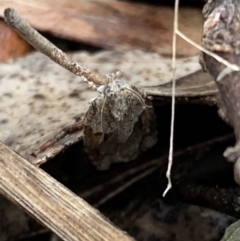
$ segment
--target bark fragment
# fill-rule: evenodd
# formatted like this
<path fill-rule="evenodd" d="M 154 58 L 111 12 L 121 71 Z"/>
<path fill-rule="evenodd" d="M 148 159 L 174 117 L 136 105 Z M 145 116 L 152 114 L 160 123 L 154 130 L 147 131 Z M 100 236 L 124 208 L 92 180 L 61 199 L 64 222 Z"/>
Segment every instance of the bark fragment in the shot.
<path fill-rule="evenodd" d="M 205 20 L 203 31 L 202 43 L 203 47 L 217 54 L 232 64 L 239 66 L 240 64 L 240 1 L 228 0 L 217 0 L 219 1 L 209 0 L 203 9 L 203 13 Z M 230 147 L 223 153 L 227 160 L 234 163 L 234 173 L 235 181 L 240 185 L 240 116 L 240 72 L 231 69 L 225 65 L 219 62 L 212 57 L 203 53 L 202 54 L 200 60 L 202 67 L 210 73 L 214 77 L 220 93 L 224 111 L 222 111 L 229 123 L 233 126 L 236 139 L 236 143 L 235 147 Z"/>

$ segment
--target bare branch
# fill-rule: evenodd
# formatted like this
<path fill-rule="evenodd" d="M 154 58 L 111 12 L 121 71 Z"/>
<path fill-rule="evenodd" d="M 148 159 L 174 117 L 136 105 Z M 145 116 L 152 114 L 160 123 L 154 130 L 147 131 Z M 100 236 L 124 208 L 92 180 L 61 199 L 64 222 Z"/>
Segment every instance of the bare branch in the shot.
<path fill-rule="evenodd" d="M 7 24 L 12 28 L 23 38 L 36 49 L 41 52 L 48 57 L 61 66 L 75 74 L 79 76 L 83 77 L 84 81 L 88 82 L 91 86 L 91 87 L 96 88 L 95 84 L 96 85 L 105 85 L 108 77 L 97 73 L 93 73 L 87 68 L 82 66 L 77 62 L 71 59 L 63 52 L 41 35 L 33 28 L 29 24 L 26 20 L 21 17 L 15 10 L 11 8 L 7 8 L 4 12 L 4 19 Z"/>

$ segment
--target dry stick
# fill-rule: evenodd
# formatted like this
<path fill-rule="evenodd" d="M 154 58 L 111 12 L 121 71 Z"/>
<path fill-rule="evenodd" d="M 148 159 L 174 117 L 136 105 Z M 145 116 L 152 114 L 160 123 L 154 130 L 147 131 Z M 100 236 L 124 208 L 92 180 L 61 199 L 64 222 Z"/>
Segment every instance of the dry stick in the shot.
<path fill-rule="evenodd" d="M 127 241 L 134 240 L 118 228 L 109 223 L 99 212 L 73 193 L 42 170 L 37 168 L 11 150 L 0 141 L 0 193 L 22 208 L 38 221 L 49 228 L 61 238 L 68 241 Z"/>
<path fill-rule="evenodd" d="M 93 73 L 88 69 L 82 66 L 77 62 L 71 59 L 63 52 L 41 35 L 33 28 L 29 24 L 26 20 L 21 17 L 15 10 L 11 8 L 7 8 L 4 12 L 4 19 L 7 24 L 12 28 L 23 38 L 36 49 L 41 52 L 48 57 L 61 66 L 75 74 L 79 76 L 83 77 L 84 81 L 88 82 L 92 88 L 96 88 L 96 85 L 105 85 L 108 77 L 97 73 Z"/>

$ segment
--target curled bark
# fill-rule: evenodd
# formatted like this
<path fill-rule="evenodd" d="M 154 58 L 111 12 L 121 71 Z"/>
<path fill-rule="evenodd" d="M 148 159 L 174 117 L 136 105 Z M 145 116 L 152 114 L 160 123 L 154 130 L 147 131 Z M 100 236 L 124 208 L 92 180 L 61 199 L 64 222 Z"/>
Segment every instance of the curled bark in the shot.
<path fill-rule="evenodd" d="M 205 20 L 203 28 L 203 32 L 202 43 L 203 47 L 220 56 L 232 64 L 240 66 L 240 0 L 208 0 L 208 3 L 204 6 L 203 13 Z M 219 90 L 222 102 L 221 116 L 229 123 L 233 126 L 236 139 L 236 144 L 234 147 L 230 147 L 223 153 L 227 160 L 234 163 L 234 174 L 235 180 L 240 186 L 240 74 L 239 70 L 236 71 L 222 63 L 218 62 L 215 58 L 204 53 L 202 53 L 200 57 L 200 62 L 202 65 L 203 69 L 207 70 L 214 78 Z"/>

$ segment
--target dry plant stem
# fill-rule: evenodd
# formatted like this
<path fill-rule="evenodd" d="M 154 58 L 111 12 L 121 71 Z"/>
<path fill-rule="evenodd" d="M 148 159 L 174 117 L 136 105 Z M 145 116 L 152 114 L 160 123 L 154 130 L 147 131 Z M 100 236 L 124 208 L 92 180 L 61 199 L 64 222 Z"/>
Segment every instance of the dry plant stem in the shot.
<path fill-rule="evenodd" d="M 176 82 L 175 76 L 176 66 L 176 31 L 178 28 L 178 16 L 179 0 L 175 0 L 174 13 L 173 33 L 172 48 L 172 96 L 171 115 L 171 120 L 170 139 L 169 157 L 168 162 L 168 167 L 167 171 L 166 176 L 168 180 L 168 184 L 166 189 L 163 194 L 163 198 L 167 193 L 172 187 L 171 178 L 171 169 L 173 161 L 173 151 L 174 135 L 174 131 L 175 111 L 175 102 Z"/>
<path fill-rule="evenodd" d="M 83 77 L 85 81 L 89 82 L 89 84 L 93 83 L 96 84 L 91 86 L 95 88 L 95 85 L 102 85 L 106 84 L 107 77 L 97 73 L 93 73 L 88 69 L 82 66 L 78 63 L 76 61 L 72 60 L 63 52 L 32 28 L 27 21 L 22 18 L 14 9 L 8 8 L 4 12 L 4 19 L 7 24 L 12 28 L 23 38 L 36 49 L 41 52 L 52 60 L 66 69 L 79 76 Z"/>
<path fill-rule="evenodd" d="M 129 241 L 133 239 L 123 232 L 109 223 L 100 213 L 84 201 L 55 180 L 42 170 L 37 168 L 15 153 L 2 143 L 0 143 L 0 193 L 22 208 L 42 224 L 46 226 L 64 240 L 71 241 L 111 241 L 115 240 L 122 241 Z"/>
<path fill-rule="evenodd" d="M 208 1 L 203 10 L 205 21 L 203 31 L 203 36 L 202 43 L 203 47 L 217 54 L 225 59 L 229 62 L 234 64 L 240 67 L 240 60 L 239 56 L 240 52 L 240 2 L 233 0 L 220 0 L 216 1 Z M 234 177 L 236 182 L 240 185 L 240 72 L 231 70 L 221 63 L 220 63 L 210 56 L 202 52 L 202 64 L 207 71 L 214 77 L 220 93 L 222 101 L 222 108 L 221 112 L 225 120 L 233 126 L 236 140 L 236 146 L 229 148 L 225 151 L 224 155 L 229 161 L 234 163 Z"/>

